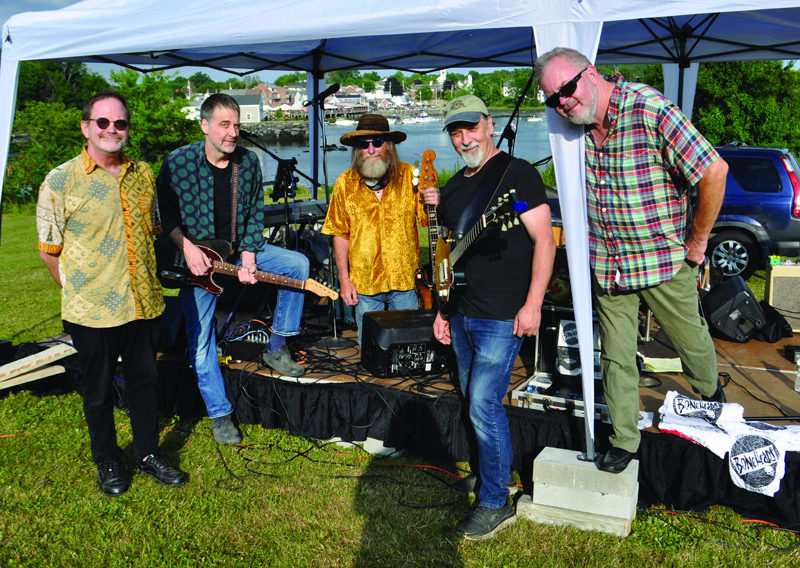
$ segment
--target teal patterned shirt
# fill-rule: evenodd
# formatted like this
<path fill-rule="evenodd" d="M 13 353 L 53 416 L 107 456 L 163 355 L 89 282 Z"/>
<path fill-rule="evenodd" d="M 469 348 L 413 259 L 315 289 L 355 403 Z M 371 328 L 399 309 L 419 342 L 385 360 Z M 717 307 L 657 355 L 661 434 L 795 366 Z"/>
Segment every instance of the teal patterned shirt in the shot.
<path fill-rule="evenodd" d="M 214 212 L 214 176 L 206 160 L 203 140 L 174 150 L 165 160 L 161 168 L 156 184 L 163 231 L 166 235 L 177 227 L 194 240 L 215 239 Z M 264 192 L 259 161 L 255 153 L 237 146 L 231 156 L 232 161 L 239 163 L 239 176 L 236 225 L 237 231 L 238 251 L 257 252 L 263 246 L 264 214 Z"/>

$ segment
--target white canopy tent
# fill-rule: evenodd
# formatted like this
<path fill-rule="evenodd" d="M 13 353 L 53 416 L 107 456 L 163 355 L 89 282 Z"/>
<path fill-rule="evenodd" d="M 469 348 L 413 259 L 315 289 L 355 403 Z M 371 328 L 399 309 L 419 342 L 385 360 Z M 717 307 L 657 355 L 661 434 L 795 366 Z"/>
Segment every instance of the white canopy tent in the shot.
<path fill-rule="evenodd" d="M 20 61 L 49 59 L 113 63 L 145 71 L 191 66 L 203 66 L 242 74 L 272 69 L 307 72 L 318 80 L 328 71 L 346 68 L 433 71 L 445 68 L 531 66 L 536 55 L 557 46 L 572 46 L 600 63 L 663 62 L 682 70 L 697 62 L 752 59 L 796 59 L 800 50 L 800 0 L 773 0 L 767 10 L 760 1 L 743 0 L 622 0 L 616 3 L 603 0 L 409 0 L 402 3 L 306 0 L 266 2 L 253 0 L 195 0 L 189 4 L 175 0 L 85 0 L 61 10 L 16 14 L 3 25 L 0 76 L 0 171 L 5 171 Z M 548 110 L 548 123 L 565 228 L 582 369 L 593 369 L 591 314 L 581 132 Z M 665 89 L 680 103 L 687 90 L 682 71 L 666 75 L 676 81 Z M 584 373 L 584 390 L 588 417 L 593 416 L 594 377 Z M 594 421 L 587 418 L 587 452 L 593 454 Z M 312 144 L 319 144 L 319 133 L 312 129 Z M 310 82 L 316 95 L 319 80 Z"/>

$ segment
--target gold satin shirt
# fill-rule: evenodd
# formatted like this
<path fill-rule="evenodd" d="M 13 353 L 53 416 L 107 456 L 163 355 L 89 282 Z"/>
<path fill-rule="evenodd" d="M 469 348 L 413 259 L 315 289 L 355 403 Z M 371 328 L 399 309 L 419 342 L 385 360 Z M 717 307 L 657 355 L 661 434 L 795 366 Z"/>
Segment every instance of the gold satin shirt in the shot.
<path fill-rule="evenodd" d="M 398 175 L 383 191 L 381 200 L 366 186 L 358 172 L 351 168 L 340 175 L 334 186 L 331 200 L 322 232 L 327 235 L 338 236 L 350 241 L 348 260 L 350 278 L 359 294 L 370 295 L 392 291 L 405 291 L 413 289 L 415 284 L 414 274 L 419 265 L 419 250 L 418 225 L 427 226 L 427 217 L 422 197 L 413 184 L 413 166 L 400 162 Z"/>
<path fill-rule="evenodd" d="M 124 157 L 118 179 L 97 164 L 84 148 L 81 155 L 57 167 L 49 173 L 40 187 L 37 211 L 38 249 L 59 256 L 59 269 L 62 285 L 62 319 L 83 326 L 97 328 L 115 327 L 137 319 L 153 319 L 164 311 L 163 291 L 157 278 L 153 236 L 161 230 L 155 194 L 155 181 L 151 168 L 144 162 L 135 162 Z"/>

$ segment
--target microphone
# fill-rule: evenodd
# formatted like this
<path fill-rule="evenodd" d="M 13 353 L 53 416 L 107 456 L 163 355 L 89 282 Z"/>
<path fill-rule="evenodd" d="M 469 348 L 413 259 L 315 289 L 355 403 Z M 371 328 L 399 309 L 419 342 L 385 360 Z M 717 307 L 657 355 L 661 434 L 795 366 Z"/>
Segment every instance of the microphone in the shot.
<path fill-rule="evenodd" d="M 329 96 L 337 92 L 340 88 L 340 84 L 334 83 L 322 92 L 317 95 L 314 99 L 304 101 L 303 106 L 307 107 L 311 105 L 322 101 Z"/>

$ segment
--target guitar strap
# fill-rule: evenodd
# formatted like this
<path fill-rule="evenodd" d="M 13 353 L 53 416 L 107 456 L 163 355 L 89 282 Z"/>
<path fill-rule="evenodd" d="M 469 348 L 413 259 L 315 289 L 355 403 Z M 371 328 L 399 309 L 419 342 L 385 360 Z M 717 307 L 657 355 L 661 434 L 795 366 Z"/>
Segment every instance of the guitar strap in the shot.
<path fill-rule="evenodd" d="M 231 223 L 231 238 L 232 254 L 235 253 L 238 245 L 237 236 L 237 220 L 238 198 L 239 164 L 237 161 L 233 161 L 232 166 L 232 175 L 231 186 L 232 194 L 231 198 L 232 202 Z"/>
<path fill-rule="evenodd" d="M 456 239 L 462 238 L 465 233 L 476 224 L 478 220 L 495 197 L 507 172 L 511 162 L 512 157 L 503 151 L 491 159 L 488 169 L 484 171 L 476 189 L 467 205 L 464 209 L 456 225 L 454 232 Z M 493 184 L 494 179 L 498 179 L 497 183 Z"/>

